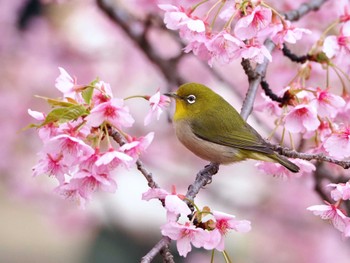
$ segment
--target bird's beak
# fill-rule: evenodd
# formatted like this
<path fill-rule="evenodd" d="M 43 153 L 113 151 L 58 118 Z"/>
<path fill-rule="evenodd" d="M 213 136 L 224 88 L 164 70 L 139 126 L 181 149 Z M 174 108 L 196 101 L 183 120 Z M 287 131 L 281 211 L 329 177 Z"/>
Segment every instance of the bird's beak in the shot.
<path fill-rule="evenodd" d="M 179 97 L 176 93 L 164 93 L 164 95 L 175 99 L 180 99 L 180 95 Z"/>

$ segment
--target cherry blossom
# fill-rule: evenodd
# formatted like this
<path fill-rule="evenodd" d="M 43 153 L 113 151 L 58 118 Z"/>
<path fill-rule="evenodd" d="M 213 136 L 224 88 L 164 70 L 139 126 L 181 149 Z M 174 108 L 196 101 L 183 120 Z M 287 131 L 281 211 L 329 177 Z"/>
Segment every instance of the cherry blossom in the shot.
<path fill-rule="evenodd" d="M 317 117 L 317 113 L 314 107 L 304 104 L 300 104 L 293 108 L 286 116 L 284 120 L 285 122 L 285 128 L 292 133 L 298 133 L 308 131 L 313 131 L 317 129 L 320 124 L 320 122 L 318 118 Z"/>
<path fill-rule="evenodd" d="M 224 240 L 226 233 L 230 230 L 234 230 L 238 232 L 245 233 L 250 231 L 251 229 L 251 225 L 249 221 L 245 220 L 239 220 L 235 219 L 235 216 L 221 212 L 217 211 L 213 211 L 213 215 L 215 219 L 216 223 L 215 224 L 215 229 L 213 230 L 212 231 L 211 235 L 212 237 L 218 234 L 220 238 L 217 245 L 215 247 L 217 250 L 222 251 L 225 249 Z"/>
<path fill-rule="evenodd" d="M 165 22 L 167 28 L 173 30 L 175 30 L 180 29 L 186 27 L 188 30 L 196 32 L 204 32 L 205 30 L 205 24 L 202 20 L 198 19 L 193 19 L 182 7 L 179 8 L 175 6 L 167 4 L 163 5 L 159 5 L 159 6 L 162 10 L 166 11 L 164 15 L 164 24 Z"/>
<path fill-rule="evenodd" d="M 330 220 L 335 228 L 342 232 L 344 232 L 345 229 L 347 225 L 347 218 L 345 214 L 339 209 L 334 205 L 330 204 L 325 204 L 327 205 L 316 205 L 308 207 L 307 210 L 311 211 L 312 212 L 316 215 L 321 217 L 321 219 L 328 220 Z"/>
<path fill-rule="evenodd" d="M 169 222 L 172 221 L 176 221 L 179 215 L 186 216 L 192 213 L 191 212 L 191 211 L 185 202 L 181 199 L 180 199 L 178 195 L 167 195 L 165 198 L 165 207 L 167 211 L 167 219 Z"/>
<path fill-rule="evenodd" d="M 271 175 L 278 177 L 280 177 L 284 179 L 296 177 L 310 174 L 311 173 L 316 170 L 316 167 L 311 163 L 307 161 L 300 159 L 293 159 L 292 162 L 299 166 L 300 170 L 298 173 L 293 173 L 283 166 L 281 164 L 273 162 L 259 162 L 255 165 L 258 169 L 266 174 Z"/>
<path fill-rule="evenodd" d="M 323 51 L 327 56 L 328 58 L 332 58 L 335 56 L 337 56 L 342 52 L 349 54 L 350 50 L 350 21 L 346 21 L 341 28 L 340 33 L 338 36 L 331 35 L 326 37 L 323 44 Z"/>
<path fill-rule="evenodd" d="M 330 184 L 327 186 L 334 187 L 335 189 L 331 191 L 331 196 L 335 201 L 344 200 L 350 200 L 350 183 L 349 181 L 345 183 L 334 184 Z"/>
<path fill-rule="evenodd" d="M 188 206 L 183 200 L 182 196 L 175 193 L 175 189 L 173 190 L 174 194 L 171 194 L 166 191 L 162 189 L 155 188 L 153 189 L 149 189 L 147 192 L 143 193 L 142 198 L 144 200 L 157 199 L 164 200 L 164 205 L 167 212 L 167 221 L 170 222 L 176 222 L 179 216 L 186 216 L 192 213 Z"/>
<path fill-rule="evenodd" d="M 252 44 L 248 44 L 243 47 L 240 53 L 241 57 L 246 59 L 250 59 L 256 62 L 257 63 L 263 63 L 265 57 L 266 58 L 271 62 L 272 61 L 272 57 L 270 53 L 264 45 L 257 42 L 256 42 Z"/>
<path fill-rule="evenodd" d="M 117 185 L 115 181 L 111 178 L 110 178 L 108 174 L 92 174 L 87 171 L 78 171 L 73 177 L 70 181 L 63 184 L 58 187 L 56 191 L 67 198 L 75 200 L 79 203 L 82 208 L 84 208 L 87 201 L 91 200 L 92 195 L 95 191 L 100 190 L 112 193 L 116 191 Z"/>
<path fill-rule="evenodd" d="M 57 135 L 58 135 L 59 131 L 59 128 L 54 123 L 50 123 L 38 128 L 38 134 L 41 140 L 45 142 Z M 28 114 L 34 118 L 35 119 L 41 121 L 41 122 L 45 120 L 46 117 L 44 113 L 28 109 Z"/>
<path fill-rule="evenodd" d="M 66 70 L 61 67 L 59 67 L 60 74 L 58 78 L 57 76 L 55 87 L 63 93 L 64 97 L 75 98 L 76 93 L 81 87 L 81 85 L 78 85 L 76 79 L 74 79 L 68 74 Z"/>
<path fill-rule="evenodd" d="M 321 117 L 329 117 L 334 118 L 337 114 L 340 108 L 344 107 L 345 105 L 345 100 L 339 96 L 335 95 L 331 93 L 327 90 L 324 90 L 318 87 L 317 89 L 316 87 L 316 99 L 312 100 L 310 104 L 316 108 L 317 110 L 317 114 Z"/>
<path fill-rule="evenodd" d="M 149 99 L 151 109 L 150 110 L 146 116 L 144 120 L 144 124 L 145 126 L 149 124 L 154 116 L 158 121 L 163 110 L 164 108 L 169 105 L 170 101 L 169 97 L 160 94 L 159 88 L 156 93 L 150 97 L 148 97 L 148 101 Z"/>
<path fill-rule="evenodd" d="M 253 9 L 251 13 L 239 19 L 236 24 L 234 30 L 234 35 L 242 40 L 245 40 L 250 39 L 256 36 L 259 30 L 263 29 L 268 26 L 271 21 L 272 13 L 271 9 L 263 7 L 259 5 Z"/>
<path fill-rule="evenodd" d="M 265 101 L 255 106 L 255 109 L 258 111 L 266 111 L 270 114 L 274 116 L 281 116 L 283 111 L 281 107 L 279 106 L 277 102 L 273 101 L 269 97 L 264 94 L 266 93 L 261 93 L 261 96 L 263 99 Z"/>
<path fill-rule="evenodd" d="M 60 184 L 64 183 L 65 179 L 65 174 L 69 172 L 69 166 L 63 162 L 63 157 L 62 153 L 50 154 L 41 152 L 39 155 L 41 156 L 41 157 L 37 164 L 33 168 L 33 176 L 36 176 L 45 174 L 47 175 L 56 177 Z"/>
<path fill-rule="evenodd" d="M 60 134 L 50 139 L 44 146 L 44 151 L 50 154 L 60 152 L 62 153 L 64 163 L 68 165 L 75 165 L 81 161 L 86 159 L 94 153 L 94 149 L 83 141 L 75 137 L 70 136 L 66 134 Z"/>
<path fill-rule="evenodd" d="M 303 34 L 311 34 L 311 31 L 307 29 L 294 27 L 289 20 L 285 20 L 283 24 L 284 25 L 280 24 L 282 28 L 275 34 L 271 37 L 272 41 L 278 46 L 282 49 L 282 44 L 286 42 L 289 43 L 294 44 L 299 40 L 301 39 Z"/>
<path fill-rule="evenodd" d="M 210 240 L 209 236 L 209 232 L 201 228 L 195 226 L 188 222 L 186 224 L 182 225 L 176 222 L 169 222 L 162 226 L 161 227 L 161 231 L 162 235 L 167 236 L 173 240 L 176 240 L 177 249 L 180 255 L 186 257 L 188 253 L 192 250 L 191 244 L 198 248 L 203 247 L 204 244 Z"/>
<path fill-rule="evenodd" d="M 336 131 L 326 139 L 324 143 L 324 147 L 329 154 L 334 157 L 339 158 L 345 158 L 350 156 L 350 127 L 347 126 L 340 129 Z"/>
<path fill-rule="evenodd" d="M 128 142 L 121 146 L 119 150 L 125 153 L 129 156 L 133 158 L 132 162 L 136 162 L 138 158 L 141 153 L 145 152 L 151 143 L 154 137 L 154 132 L 150 132 L 145 136 L 143 136 L 139 138 L 130 137 L 128 138 Z M 131 164 L 130 162 L 129 167 Z"/>
<path fill-rule="evenodd" d="M 165 199 L 166 195 L 167 196 L 171 194 L 166 191 L 166 190 L 158 188 L 151 188 L 142 194 L 142 200 L 144 200 L 148 201 L 152 199 L 161 199 L 161 200 Z"/>
<path fill-rule="evenodd" d="M 100 104 L 93 108 L 90 113 L 86 118 L 87 124 L 93 127 L 99 127 L 102 123 L 107 122 L 117 128 L 127 127 L 131 127 L 134 122 L 133 118 L 130 114 L 128 108 L 124 105 L 124 101 L 118 98 L 114 98 L 106 102 Z"/>
<path fill-rule="evenodd" d="M 98 167 L 102 167 L 106 168 L 110 170 L 114 169 L 118 166 L 122 164 L 128 165 L 128 162 L 132 161 L 133 159 L 132 157 L 120 151 L 113 149 L 115 148 L 110 148 L 108 152 L 103 153 L 100 158 L 96 161 L 95 165 Z"/>
<path fill-rule="evenodd" d="M 108 101 L 113 98 L 113 94 L 111 89 L 110 84 L 103 81 L 99 81 L 93 86 L 95 87 L 93 93 L 92 100 L 94 105 L 97 105 Z"/>
<path fill-rule="evenodd" d="M 241 47 L 245 46 L 243 42 L 232 35 L 225 31 L 222 31 L 217 34 L 213 36 L 210 40 L 205 43 L 205 45 L 211 56 L 208 63 L 211 67 L 215 58 L 217 60 L 222 64 L 228 64 L 232 62 L 232 60 L 239 58 Z"/>

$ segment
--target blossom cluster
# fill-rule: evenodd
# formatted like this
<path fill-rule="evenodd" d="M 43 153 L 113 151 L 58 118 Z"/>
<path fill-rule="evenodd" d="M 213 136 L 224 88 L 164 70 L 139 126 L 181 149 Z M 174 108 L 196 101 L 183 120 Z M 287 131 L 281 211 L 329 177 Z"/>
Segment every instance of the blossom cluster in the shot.
<path fill-rule="evenodd" d="M 193 214 L 192 212 L 184 201 L 185 197 L 179 194 L 173 193 L 169 193 L 165 190 L 155 188 L 157 189 L 150 189 L 142 195 L 142 199 L 147 201 L 155 198 L 163 201 L 167 214 L 167 222 L 161 226 L 161 234 L 177 241 L 177 249 L 180 255 L 186 257 L 192 248 L 191 244 L 197 248 L 203 248 L 209 250 L 215 249 L 219 251 L 224 251 L 225 245 L 225 236 L 230 230 L 234 230 L 238 232 L 245 233 L 251 230 L 250 222 L 246 220 L 238 220 L 232 215 L 216 211 L 211 211 L 209 207 L 205 207 L 201 210 L 196 207 L 196 210 Z M 182 218 L 186 218 L 183 222 L 179 222 Z"/>
<path fill-rule="evenodd" d="M 278 47 L 282 47 L 283 43 L 294 43 L 301 38 L 303 34 L 310 34 L 310 30 L 295 27 L 272 8 L 262 1 L 222 1 L 216 2 L 205 15 L 195 14 L 197 10 L 208 1 L 203 1 L 191 8 L 185 8 L 181 6 L 167 5 L 159 5 L 160 8 L 165 11 L 164 20 L 167 28 L 173 30 L 179 30 L 180 37 L 186 42 L 185 52 L 192 52 L 201 59 L 207 61 L 211 67 L 215 60 L 222 64 L 227 64 L 239 58 L 249 59 L 258 63 L 262 63 L 266 57 L 270 62 L 273 59 L 270 53 L 264 45 L 264 41 L 269 37 Z M 216 21 L 218 17 L 221 21 Z"/>
<path fill-rule="evenodd" d="M 334 35 L 326 36 L 323 41 L 318 41 L 317 44 L 321 51 L 321 60 L 316 62 L 323 64 L 326 68 L 332 67 L 340 79 L 341 87 L 327 85 L 326 87 L 314 86 L 308 86 L 306 83 L 312 72 L 312 67 L 311 62 L 303 64 L 300 69 L 296 78 L 283 91 L 278 94 L 283 102 L 275 102 L 265 95 L 262 96 L 265 101 L 260 107 L 269 110 L 272 115 L 276 117 L 276 127 L 283 126 L 283 133 L 288 132 L 291 136 L 298 135 L 306 141 L 308 141 L 308 151 L 312 153 L 323 153 L 337 160 L 347 160 L 350 156 L 350 134 L 349 109 L 350 103 L 349 92 L 343 79 L 349 80 L 348 76 L 340 68 L 335 66 L 331 59 L 341 59 L 342 55 L 349 54 L 350 33 L 350 18 L 349 11 L 350 7 L 348 4 L 338 19 L 326 30 L 324 34 L 335 27 L 336 25 L 340 25 L 339 36 Z M 333 183 L 328 186 L 334 188 L 331 192 L 331 197 L 335 203 L 327 203 L 324 205 L 315 205 L 307 208 L 315 214 L 326 220 L 330 220 L 333 226 L 341 232 L 346 237 L 350 237 L 350 219 L 345 212 L 341 208 L 342 203 L 349 200 L 350 195 L 349 185 L 349 181 L 342 183 Z M 258 163 L 258 168 L 269 174 L 282 174 L 288 177 L 292 175 L 287 171 L 281 171 L 280 165 L 276 164 Z M 310 173 L 316 170 L 315 166 L 309 162 L 301 160 L 293 160 L 299 165 L 301 169 L 300 173 Z M 335 94 L 336 90 L 340 95 Z M 309 54 L 313 55 L 313 50 Z"/>
<path fill-rule="evenodd" d="M 29 114 L 42 123 L 31 126 L 37 128 L 39 136 L 43 143 L 43 147 L 39 154 L 39 161 L 33 169 L 33 176 L 45 174 L 56 178 L 59 184 L 56 190 L 60 195 L 76 200 L 83 208 L 87 200 L 91 199 L 93 193 L 98 190 L 109 192 L 115 192 L 117 184 L 112 171 L 121 166 L 129 168 L 136 162 L 140 154 L 144 152 L 153 140 L 154 133 L 152 132 L 138 138 L 132 136 L 126 133 L 125 129 L 133 125 L 134 120 L 123 99 L 114 97 L 110 84 L 97 80 L 88 85 L 78 84 L 76 79 L 71 77 L 63 68 L 59 68 L 60 74 L 56 81 L 55 87 L 62 92 L 63 99 L 58 100 L 45 98 L 53 108 L 48 114 L 31 110 L 28 110 Z M 145 126 L 155 117 L 159 119 L 162 108 L 168 104 L 170 100 L 165 96 L 161 96 L 159 90 L 152 96 L 140 96 L 150 102 L 150 110 L 145 118 Z M 109 138 L 110 132 L 113 128 L 125 136 L 125 141 L 121 145 L 113 144 Z"/>
<path fill-rule="evenodd" d="M 291 134 L 300 135 L 307 139 L 312 138 L 315 143 L 312 149 L 313 152 L 323 152 L 335 158 L 343 159 L 350 156 L 350 142 L 348 137 L 349 131 L 349 127 L 347 123 L 343 123 L 340 119 L 348 110 L 349 100 L 331 92 L 330 88 L 323 89 L 319 87 L 303 87 L 299 84 L 295 83 L 284 90 L 280 95 L 289 99 L 282 105 L 263 95 L 265 102 L 257 108 L 263 108 L 269 111 L 277 119 L 276 123 L 284 128 L 283 129 Z M 309 173 L 315 170 L 315 166 L 308 162 L 299 159 L 295 160 L 301 168 L 300 174 L 305 173 Z M 275 170 L 279 169 L 279 165 L 258 164 L 259 168 L 271 174 Z M 290 176 L 290 172 L 285 171 L 286 176 Z"/>

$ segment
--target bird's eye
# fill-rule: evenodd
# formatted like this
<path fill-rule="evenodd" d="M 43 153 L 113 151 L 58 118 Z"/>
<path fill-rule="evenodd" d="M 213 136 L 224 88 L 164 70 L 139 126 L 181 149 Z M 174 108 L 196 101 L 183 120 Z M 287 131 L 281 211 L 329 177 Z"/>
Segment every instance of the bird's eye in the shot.
<path fill-rule="evenodd" d="M 187 99 L 187 102 L 191 104 L 195 103 L 196 99 L 196 96 L 192 95 L 188 95 L 190 96 L 187 96 L 186 101 Z"/>

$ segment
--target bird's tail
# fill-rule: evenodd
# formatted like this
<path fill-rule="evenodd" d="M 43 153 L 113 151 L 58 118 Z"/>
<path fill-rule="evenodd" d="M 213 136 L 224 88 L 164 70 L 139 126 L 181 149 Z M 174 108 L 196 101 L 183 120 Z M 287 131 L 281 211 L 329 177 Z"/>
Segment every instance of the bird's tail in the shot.
<path fill-rule="evenodd" d="M 300 168 L 296 165 L 287 159 L 287 158 L 276 153 L 270 156 L 271 158 L 272 159 L 279 163 L 292 172 L 296 173 L 299 172 Z"/>

